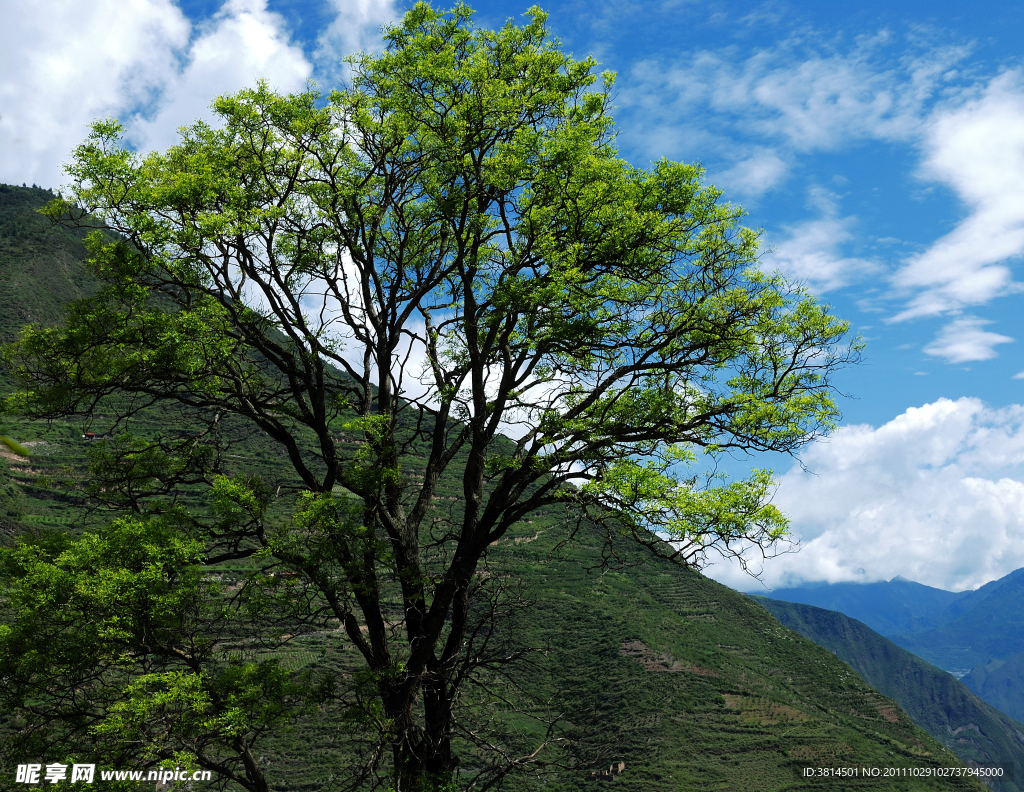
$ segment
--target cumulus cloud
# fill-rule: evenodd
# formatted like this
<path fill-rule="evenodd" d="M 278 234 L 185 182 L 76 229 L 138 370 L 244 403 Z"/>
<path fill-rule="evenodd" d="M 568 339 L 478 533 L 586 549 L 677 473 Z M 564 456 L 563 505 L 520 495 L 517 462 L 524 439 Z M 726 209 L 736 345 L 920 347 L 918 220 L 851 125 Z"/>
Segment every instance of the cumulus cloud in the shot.
<path fill-rule="evenodd" d="M 990 410 L 978 399 L 964 398 L 955 401 L 944 399 L 909 410 L 879 428 L 863 425 L 843 427 L 826 442 L 815 444 L 804 457 L 806 469 L 797 466 L 781 477 L 775 501 L 792 519 L 792 526 L 803 547 L 798 552 L 767 561 L 763 576 L 769 589 L 808 581 L 872 581 L 900 576 L 953 591 L 976 587 L 1024 565 L 1024 404 Z M 751 590 L 755 587 L 736 570 L 722 565 L 711 570 L 713 576 L 732 585 Z"/>
<path fill-rule="evenodd" d="M 905 264 L 893 279 L 897 287 L 918 292 L 895 320 L 935 315 L 986 302 L 1010 290 L 1018 290 L 1006 262 L 1024 254 L 1024 73 L 1013 71 L 992 80 L 980 96 L 962 104 L 937 111 L 928 123 L 922 175 L 951 187 L 970 210 L 968 216 L 951 231 Z"/>
<path fill-rule="evenodd" d="M 839 217 L 835 198 L 821 190 L 812 190 L 811 202 L 819 211 L 820 217 L 792 226 L 783 226 L 785 237 L 774 245 L 774 250 L 762 260 L 766 268 L 778 269 L 820 294 L 841 287 L 876 273 L 880 268 L 878 264 L 866 259 L 843 257 L 839 252 L 840 245 L 853 239 L 852 227 L 857 220 L 853 217 Z"/>
<path fill-rule="evenodd" d="M 164 86 L 166 75 L 178 71 L 178 54 L 189 42 L 190 24 L 171 0 L 96 0 L 87 4 L 66 0 L 44 0 L 7 6 L 0 30 L 0 182 L 38 182 L 46 186 L 56 186 L 63 180 L 61 163 L 86 134 L 88 124 L 97 117 L 123 113 L 127 108 L 152 101 Z"/>
<path fill-rule="evenodd" d="M 994 349 L 996 345 L 1012 342 L 1013 338 L 980 329 L 985 325 L 992 322 L 975 317 L 965 317 L 956 320 L 945 326 L 931 343 L 925 346 L 923 350 L 928 355 L 945 358 L 949 363 L 960 363 L 986 360 L 998 356 Z"/>
<path fill-rule="evenodd" d="M 313 69 L 298 46 L 291 44 L 282 17 L 267 10 L 266 0 L 228 0 L 208 23 L 201 27 L 183 55 L 181 68 L 168 75 L 162 90 L 157 111 L 151 114 L 137 114 L 128 124 L 129 140 L 140 149 L 162 149 L 176 141 L 177 128 L 198 119 L 211 117 L 209 106 L 215 96 L 255 84 L 258 79 L 266 79 L 273 89 L 287 92 L 301 90 Z"/>
<path fill-rule="evenodd" d="M 211 18 L 195 26 L 172 0 L 99 0 L 81 4 L 68 0 L 42 0 L 10 6 L 0 27 L 0 182 L 34 182 L 54 188 L 64 181 L 62 165 L 74 147 L 83 140 L 93 119 L 115 116 L 126 122 L 129 142 L 141 149 L 163 148 L 175 141 L 177 127 L 211 115 L 209 105 L 214 96 L 238 90 L 265 78 L 277 91 L 299 91 L 313 72 L 312 65 L 291 37 L 283 18 L 268 9 L 267 0 L 226 0 Z M 394 0 L 330 0 L 337 15 L 320 40 L 319 58 L 335 45 L 345 52 L 375 46 L 381 24 L 397 16 Z"/>

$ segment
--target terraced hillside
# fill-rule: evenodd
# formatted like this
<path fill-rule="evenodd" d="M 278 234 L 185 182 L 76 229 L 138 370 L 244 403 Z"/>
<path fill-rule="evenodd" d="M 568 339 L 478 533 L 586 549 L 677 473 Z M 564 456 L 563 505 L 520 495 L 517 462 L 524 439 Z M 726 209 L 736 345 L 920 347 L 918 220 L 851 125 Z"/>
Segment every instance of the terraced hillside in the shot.
<path fill-rule="evenodd" d="M 923 781 L 850 780 L 805 780 L 800 773 L 808 766 L 926 767 L 954 762 L 954 756 L 914 726 L 894 702 L 873 690 L 836 657 L 774 621 L 756 603 L 700 575 L 648 559 L 638 566 L 588 575 L 580 563 L 597 563 L 601 552 L 595 537 L 579 542 L 572 557 L 547 556 L 556 527 L 527 545 L 503 547 L 501 563 L 533 576 L 537 615 L 527 632 L 536 644 L 553 643 L 550 692 L 560 691 L 567 712 L 594 714 L 587 728 L 595 742 L 615 748 L 610 759 L 626 763 L 616 783 L 630 789 L 923 789 Z M 624 553 L 628 560 L 640 563 L 640 557 Z"/>

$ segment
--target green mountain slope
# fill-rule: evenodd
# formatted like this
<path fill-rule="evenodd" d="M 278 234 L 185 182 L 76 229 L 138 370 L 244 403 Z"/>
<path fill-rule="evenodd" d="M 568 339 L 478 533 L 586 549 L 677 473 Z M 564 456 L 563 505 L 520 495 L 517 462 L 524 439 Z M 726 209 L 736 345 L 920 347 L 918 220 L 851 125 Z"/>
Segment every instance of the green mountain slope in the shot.
<path fill-rule="evenodd" d="M 0 291 L 4 296 L 3 309 L 0 313 L 0 342 L 10 341 L 21 327 L 30 323 L 50 323 L 60 316 L 64 303 L 89 293 L 92 279 L 80 264 L 86 252 L 83 243 L 84 233 L 55 227 L 35 210 L 54 197 L 50 191 L 36 188 L 21 188 L 0 184 Z"/>
<path fill-rule="evenodd" d="M 550 754 L 576 763 L 573 769 L 550 768 L 545 776 L 510 779 L 503 789 L 592 790 L 610 779 L 621 790 L 983 789 L 975 779 L 912 774 L 962 766 L 956 757 L 917 726 L 891 700 L 872 689 L 834 655 L 779 624 L 757 603 L 696 573 L 651 558 L 632 546 L 615 546 L 617 564 L 605 568 L 606 549 L 596 529 L 584 528 L 568 548 L 558 548 L 566 533 L 566 514 L 553 510 L 533 516 L 491 550 L 492 569 L 520 587 L 529 607 L 518 612 L 507 633 L 518 647 L 536 649 L 517 670 L 507 701 L 534 713 L 560 717 L 559 734 L 574 738 L 565 754 Z M 29 459 L 0 451 L 19 528 L 81 529 L 107 516 L 89 508 L 82 491 L 90 445 L 81 439 L 81 427 L 61 422 L 48 426 L 10 420 L 4 433 L 29 446 Z M 87 293 L 89 281 L 77 263 L 77 237 L 35 226 L 32 210 L 49 196 L 43 191 L 4 188 L 0 220 L 15 253 L 0 261 L 11 311 L 3 320 L 13 331 L 26 321 L 52 321 L 60 313 L 60 296 Z M 275 790 L 316 790 L 351 772 L 351 758 L 344 750 L 348 725 L 340 714 L 327 709 L 307 716 L 276 736 L 260 758 L 271 770 Z M 353 651 L 342 632 L 333 630 L 297 637 L 279 659 L 284 667 L 343 672 L 352 668 Z M 260 436 L 239 437 L 230 460 L 237 470 L 256 470 L 271 477 L 284 474 L 278 450 Z M 526 749 L 541 738 L 537 723 L 492 702 L 480 711 L 519 730 Z M 804 775 L 807 768 L 898 768 L 900 775 L 835 779 Z M 144 433 L 174 432 L 172 411 L 143 414 L 135 428 Z M 463 743 L 463 772 L 470 777 L 478 757 Z M 9 788 L 13 767 L 0 766 L 0 788 Z M 0 717 L 4 728 L 17 729 L 17 719 Z M 19 227 L 37 235 L 22 245 Z M 228 577 L 242 570 L 238 563 L 221 571 Z"/>
<path fill-rule="evenodd" d="M 973 693 L 951 675 L 911 654 L 858 621 L 836 612 L 805 605 L 758 598 L 759 602 L 783 624 L 832 652 L 849 665 L 871 686 L 894 699 L 913 720 L 964 760 L 974 762 L 1014 762 L 1024 770 L 1024 727 Z M 1007 783 L 1002 788 L 1015 791 L 1021 786 Z"/>
<path fill-rule="evenodd" d="M 565 534 L 564 516 L 553 511 L 539 516 L 493 548 L 489 565 L 523 585 L 524 598 L 532 604 L 515 618 L 513 647 L 541 649 L 516 669 L 509 700 L 534 716 L 562 715 L 561 733 L 578 741 L 565 756 L 549 752 L 548 759 L 580 761 L 577 770 L 549 769 L 543 776 L 511 778 L 502 789 L 573 792 L 597 789 L 603 779 L 621 790 L 876 790 L 983 789 L 974 779 L 909 778 L 805 778 L 805 768 L 886 768 L 922 772 L 960 764 L 954 754 L 916 726 L 894 701 L 872 689 L 835 655 L 776 622 L 758 603 L 701 575 L 646 556 L 626 545 L 615 548 L 623 565 L 602 570 L 602 537 L 594 530 L 583 530 L 570 548 L 555 548 Z M 326 712 L 279 736 L 263 755 L 275 769 L 275 788 L 284 792 L 312 789 L 345 772 L 346 757 L 329 749 L 346 725 Z M 340 632 L 304 636 L 293 645 L 292 655 L 309 671 L 355 656 Z M 522 716 L 513 716 L 525 748 L 540 742 L 543 730 Z M 478 761 L 466 743 L 459 745 L 464 773 L 471 776 Z M 599 775 L 610 767 L 615 769 L 606 780 Z"/>
<path fill-rule="evenodd" d="M 894 702 L 869 687 L 834 655 L 776 623 L 757 603 L 694 572 L 651 559 L 622 570 L 588 574 L 582 567 L 599 561 L 601 549 L 593 534 L 572 547 L 573 557 L 548 556 L 560 531 L 539 526 L 535 542 L 506 542 L 495 562 L 529 578 L 536 603 L 525 637 L 535 646 L 549 641 L 555 648 L 549 684 L 572 713 L 595 713 L 590 728 L 597 742 L 616 748 L 610 759 L 627 764 L 616 783 L 630 789 L 840 789 L 926 788 L 923 781 L 887 781 L 880 779 L 805 781 L 801 775 L 804 766 L 885 766 L 915 767 L 952 761 L 952 755 L 913 724 Z M 642 557 L 627 551 L 624 558 L 636 564 Z"/>

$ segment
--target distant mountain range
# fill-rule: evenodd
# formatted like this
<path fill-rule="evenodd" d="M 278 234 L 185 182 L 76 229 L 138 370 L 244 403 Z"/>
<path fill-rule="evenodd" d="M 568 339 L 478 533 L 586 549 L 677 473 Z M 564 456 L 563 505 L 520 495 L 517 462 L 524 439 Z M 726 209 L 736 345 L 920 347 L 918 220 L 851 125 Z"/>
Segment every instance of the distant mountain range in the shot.
<path fill-rule="evenodd" d="M 899 577 L 887 582 L 826 584 L 776 590 L 769 595 L 773 600 L 810 605 L 838 612 L 861 622 L 915 655 L 962 678 L 964 685 L 993 706 L 1019 720 L 1024 720 L 1024 569 L 1019 569 L 974 591 L 950 592 L 930 587 Z"/>
<path fill-rule="evenodd" d="M 987 596 L 979 597 L 983 590 L 970 593 L 974 595 L 971 602 L 964 602 L 960 612 L 944 612 L 947 618 L 930 630 L 892 635 L 893 640 L 910 651 L 950 671 L 967 671 L 996 659 L 1007 659 L 1024 651 L 1024 578 L 1023 569 L 990 584 Z"/>
<path fill-rule="evenodd" d="M 851 583 L 827 584 L 813 584 L 808 586 L 773 590 L 767 596 L 775 600 L 801 603 L 840 612 L 862 622 L 880 634 L 888 636 L 908 635 L 927 632 L 954 621 L 982 603 L 1005 585 L 1024 579 L 1024 567 L 973 591 L 951 592 L 917 583 L 898 576 L 891 580 L 865 584 Z"/>
<path fill-rule="evenodd" d="M 862 622 L 878 633 L 885 635 L 915 632 L 923 625 L 928 629 L 940 623 L 941 615 L 965 595 L 934 588 L 898 577 L 890 581 L 865 584 L 850 583 L 822 584 L 805 587 L 772 590 L 767 596 L 774 600 L 800 603 L 839 612 Z"/>

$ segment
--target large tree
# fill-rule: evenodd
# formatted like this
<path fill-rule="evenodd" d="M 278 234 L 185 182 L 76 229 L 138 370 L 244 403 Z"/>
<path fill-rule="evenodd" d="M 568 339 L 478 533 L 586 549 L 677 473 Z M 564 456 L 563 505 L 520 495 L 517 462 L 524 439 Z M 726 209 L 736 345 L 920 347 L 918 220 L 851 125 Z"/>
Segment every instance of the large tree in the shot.
<path fill-rule="evenodd" d="M 856 356 L 844 324 L 799 287 L 758 267 L 758 234 L 739 225 L 743 213 L 703 181 L 700 167 L 663 160 L 644 170 L 617 157 L 609 105 L 612 78 L 563 53 L 537 10 L 497 31 L 476 29 L 464 5 L 442 14 L 421 3 L 385 33 L 385 51 L 351 58 L 349 83 L 330 94 L 279 95 L 265 85 L 214 101 L 218 124 L 195 123 L 169 151 L 141 156 L 123 144 L 117 122 L 98 122 L 68 168 L 73 184 L 47 211 L 56 221 L 101 225 L 90 238 L 91 264 L 103 287 L 71 308 L 60 327 L 27 329 L 9 356 L 25 387 L 16 406 L 35 418 L 116 412 L 121 419 L 153 404 L 176 404 L 189 430 L 170 439 L 123 436 L 99 455 L 93 497 L 121 506 L 129 516 L 80 542 L 25 545 L 9 557 L 20 579 L 12 606 L 22 615 L 4 635 L 4 651 L 20 663 L 5 688 L 33 701 L 38 716 L 99 737 L 127 736 L 157 757 L 187 756 L 254 791 L 269 788 L 252 741 L 286 717 L 299 685 L 278 669 L 223 659 L 225 604 L 244 600 L 266 618 L 337 619 L 365 662 L 365 674 L 337 681 L 372 734 L 367 767 L 385 770 L 401 792 L 450 783 L 458 767 L 452 737 L 474 737 L 456 712 L 466 680 L 511 657 L 492 645 L 501 576 L 480 574 L 490 547 L 535 510 L 564 506 L 681 563 L 700 566 L 708 552 L 769 551 L 785 534 L 786 520 L 770 503 L 772 480 L 764 470 L 733 484 L 703 473 L 724 453 L 795 452 L 837 421 L 832 372 Z M 257 475 L 219 476 L 218 439 L 230 421 L 254 427 L 284 451 L 295 487 L 275 490 Z M 263 564 L 238 598 L 216 590 L 210 566 L 251 557 Z M 526 752 L 462 780 L 483 786 L 540 754 Z M 190 512 L 172 500 L 173 490 L 208 487 L 211 509 Z M 117 623 L 77 637 L 77 653 L 60 650 L 72 623 Z M 460 483 L 456 505 L 437 509 L 440 481 Z M 47 607 L 63 608 L 64 622 L 36 618 Z M 344 451 L 341 433 L 360 438 L 358 452 Z M 66 692 L 104 691 L 85 704 Z M 252 613 L 232 627 L 261 623 Z"/>

